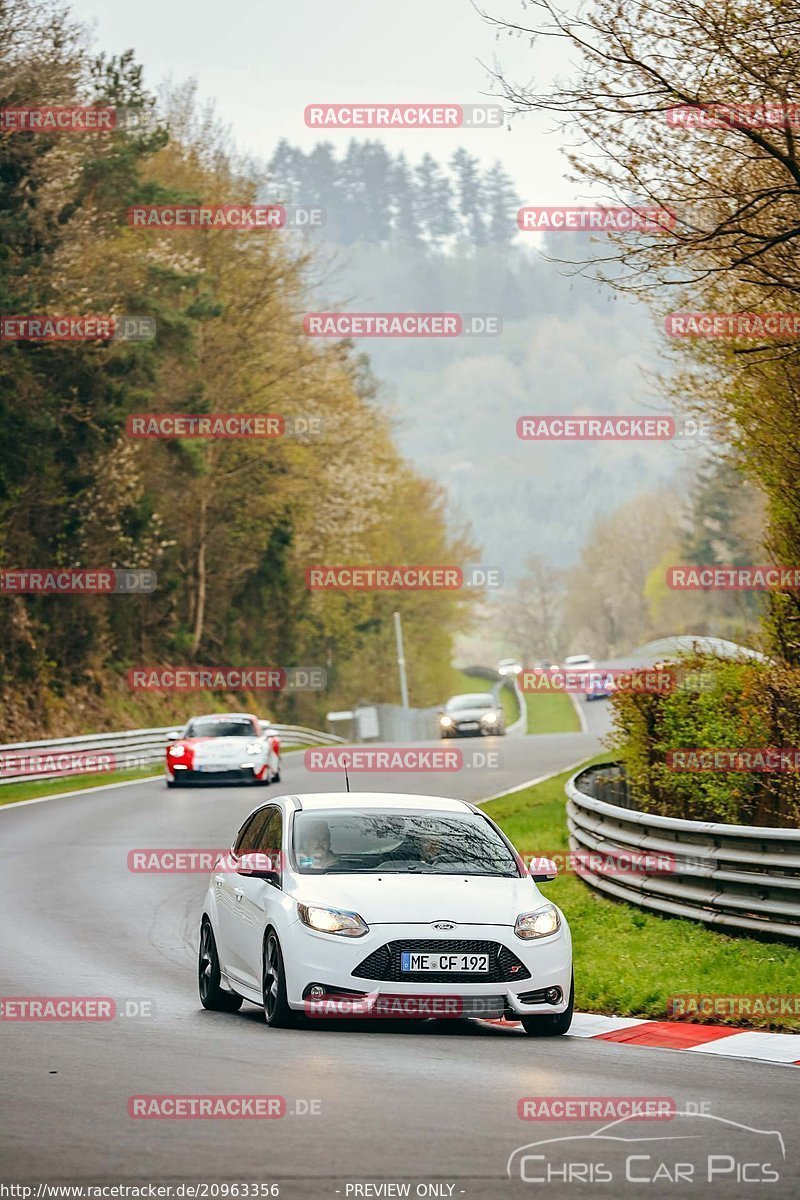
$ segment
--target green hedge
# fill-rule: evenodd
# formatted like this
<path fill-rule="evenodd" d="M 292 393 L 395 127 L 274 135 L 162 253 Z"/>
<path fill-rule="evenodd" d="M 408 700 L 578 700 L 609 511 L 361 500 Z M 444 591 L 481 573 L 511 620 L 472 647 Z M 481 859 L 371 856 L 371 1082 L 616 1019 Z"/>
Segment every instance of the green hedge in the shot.
<path fill-rule="evenodd" d="M 690 819 L 796 828 L 800 822 L 800 771 L 765 772 L 741 771 L 676 770 L 667 765 L 667 751 L 679 749 L 800 748 L 800 672 L 752 660 L 733 660 L 694 656 L 680 661 L 682 683 L 672 692 L 660 694 L 616 694 L 613 700 L 614 719 L 613 746 L 626 768 L 636 806 L 647 812 Z"/>

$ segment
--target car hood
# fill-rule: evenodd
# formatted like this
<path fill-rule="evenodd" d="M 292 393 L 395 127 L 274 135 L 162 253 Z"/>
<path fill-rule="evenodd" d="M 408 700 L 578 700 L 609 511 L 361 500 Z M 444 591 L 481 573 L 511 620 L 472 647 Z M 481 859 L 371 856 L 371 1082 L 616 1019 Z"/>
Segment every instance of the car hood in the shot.
<path fill-rule="evenodd" d="M 488 712 L 493 711 L 498 711 L 494 709 L 478 708 L 453 711 L 447 711 L 446 715 L 450 717 L 457 722 L 467 720 L 471 721 L 478 720 Z"/>
<path fill-rule="evenodd" d="M 246 747 L 257 740 L 254 735 L 248 737 L 230 736 L 185 739 L 185 744 L 192 749 L 195 763 L 219 763 L 224 764 L 242 761 L 248 757 Z"/>
<path fill-rule="evenodd" d="M 333 874 L 320 877 L 297 875 L 290 893 L 302 903 L 359 912 L 368 925 L 392 923 L 429 923 L 442 920 L 454 921 L 457 925 L 484 924 L 512 926 L 520 913 L 531 911 L 547 902 L 530 877 L 508 878 L 477 876 L 389 873 L 377 874 Z"/>

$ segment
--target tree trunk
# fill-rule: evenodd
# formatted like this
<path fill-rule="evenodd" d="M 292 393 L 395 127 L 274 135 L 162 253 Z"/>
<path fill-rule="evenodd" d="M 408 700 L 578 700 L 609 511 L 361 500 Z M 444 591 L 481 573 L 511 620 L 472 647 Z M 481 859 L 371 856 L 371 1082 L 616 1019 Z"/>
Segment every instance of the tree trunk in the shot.
<path fill-rule="evenodd" d="M 207 582 L 206 559 L 206 547 L 208 527 L 208 501 L 206 493 L 201 496 L 198 535 L 198 544 L 196 564 L 196 585 L 194 606 L 194 623 L 191 650 L 192 657 L 197 654 L 202 639 L 204 623 Z"/>

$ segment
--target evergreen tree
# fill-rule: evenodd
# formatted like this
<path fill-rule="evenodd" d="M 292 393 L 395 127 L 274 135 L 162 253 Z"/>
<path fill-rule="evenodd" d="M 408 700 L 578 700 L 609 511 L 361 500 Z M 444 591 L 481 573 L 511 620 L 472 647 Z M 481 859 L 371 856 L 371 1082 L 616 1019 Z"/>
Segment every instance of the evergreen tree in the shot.
<path fill-rule="evenodd" d="M 500 162 L 496 161 L 484 175 L 483 188 L 487 212 L 489 242 L 496 245 L 508 245 L 517 234 L 517 214 L 520 204 L 520 199 L 509 176 L 504 170 Z"/>
<path fill-rule="evenodd" d="M 270 180 L 270 189 L 273 199 L 292 201 L 302 204 L 305 202 L 302 192 L 304 179 L 304 155 L 300 149 L 292 146 L 286 139 L 281 139 L 267 164 Z"/>
<path fill-rule="evenodd" d="M 390 177 L 391 197 L 391 210 L 393 234 L 395 239 L 409 246 L 420 245 L 420 232 L 416 212 L 417 198 L 413 175 L 407 163 L 405 156 L 401 154 L 393 164 Z"/>
<path fill-rule="evenodd" d="M 391 233 L 392 161 L 381 141 L 366 141 L 359 144 L 358 164 L 361 193 L 361 205 L 360 214 L 362 235 L 358 240 L 383 243 L 388 241 Z"/>
<path fill-rule="evenodd" d="M 427 152 L 415 169 L 418 218 L 421 230 L 430 245 L 437 246 L 456 232 L 456 220 L 453 206 L 454 196 L 452 184 L 431 155 Z"/>
<path fill-rule="evenodd" d="M 488 239 L 485 201 L 482 178 L 477 158 L 468 154 L 464 148 L 459 148 L 451 158 L 450 164 L 455 176 L 458 210 L 461 217 L 461 235 L 475 246 L 485 245 Z"/>

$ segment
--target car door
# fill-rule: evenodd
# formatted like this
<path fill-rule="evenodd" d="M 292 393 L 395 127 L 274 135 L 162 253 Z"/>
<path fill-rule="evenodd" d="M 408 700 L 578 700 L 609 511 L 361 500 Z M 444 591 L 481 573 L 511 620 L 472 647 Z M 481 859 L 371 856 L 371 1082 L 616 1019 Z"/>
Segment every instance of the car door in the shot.
<path fill-rule="evenodd" d="M 253 876 L 235 875 L 231 930 L 233 970 L 242 983 L 260 993 L 262 985 L 262 952 L 264 931 L 267 923 L 273 923 L 281 906 L 283 894 L 279 883 Z M 269 856 L 277 866 L 281 878 L 283 822 L 282 810 L 277 803 L 263 808 L 264 819 L 255 832 L 256 844 L 248 850 Z"/>
<path fill-rule="evenodd" d="M 261 833 L 270 812 L 262 808 L 249 816 L 241 827 L 233 846 L 231 855 L 227 855 L 223 864 L 216 868 L 214 874 L 215 895 L 217 903 L 217 945 L 221 966 L 226 975 L 232 978 L 241 976 L 242 966 L 237 957 L 237 910 L 241 902 L 240 887 L 242 877 L 234 869 L 236 860 L 243 854 L 254 851 L 258 846 Z"/>

